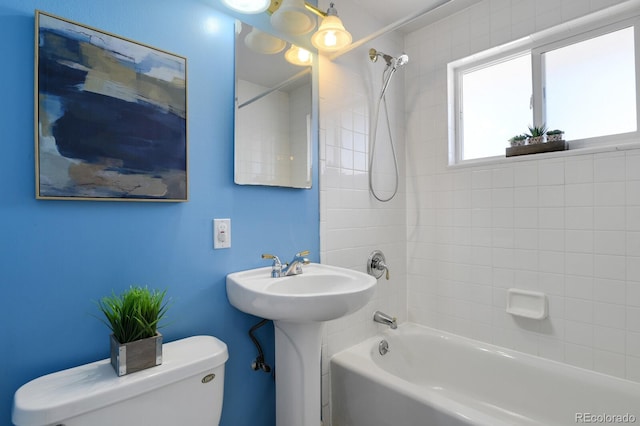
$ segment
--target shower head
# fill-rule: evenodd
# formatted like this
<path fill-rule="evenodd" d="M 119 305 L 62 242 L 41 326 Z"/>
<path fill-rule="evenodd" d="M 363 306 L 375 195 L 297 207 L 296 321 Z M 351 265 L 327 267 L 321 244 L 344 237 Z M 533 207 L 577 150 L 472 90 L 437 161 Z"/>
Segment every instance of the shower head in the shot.
<path fill-rule="evenodd" d="M 403 66 L 407 64 L 409 60 L 409 58 L 407 54 L 402 54 L 395 60 L 395 64 L 394 65 L 396 68 L 399 67 Z"/>
<path fill-rule="evenodd" d="M 409 62 L 409 58 L 407 54 L 403 54 L 396 58 L 382 52 L 380 52 L 373 48 L 369 49 L 369 57 L 372 62 L 376 62 L 380 56 L 385 60 L 388 67 L 391 67 L 395 69 L 404 65 Z"/>

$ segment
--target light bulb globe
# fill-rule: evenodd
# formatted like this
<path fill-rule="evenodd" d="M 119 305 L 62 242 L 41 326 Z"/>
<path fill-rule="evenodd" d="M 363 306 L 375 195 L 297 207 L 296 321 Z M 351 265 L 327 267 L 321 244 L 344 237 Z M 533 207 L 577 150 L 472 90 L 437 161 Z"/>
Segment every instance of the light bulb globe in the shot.
<path fill-rule="evenodd" d="M 222 0 L 222 3 L 229 8 L 237 12 L 245 14 L 256 14 L 261 13 L 267 10 L 271 4 L 271 0 Z"/>
<path fill-rule="evenodd" d="M 332 52 L 339 50 L 349 45 L 352 40 L 351 34 L 345 30 L 344 26 L 338 16 L 329 15 L 324 18 L 316 33 L 311 37 L 311 41 L 314 47 L 321 51 Z"/>

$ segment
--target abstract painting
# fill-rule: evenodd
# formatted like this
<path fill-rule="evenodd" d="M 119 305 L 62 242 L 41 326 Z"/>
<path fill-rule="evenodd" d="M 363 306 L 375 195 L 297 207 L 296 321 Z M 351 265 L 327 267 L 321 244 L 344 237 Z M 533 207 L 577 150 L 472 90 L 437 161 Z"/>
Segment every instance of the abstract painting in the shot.
<path fill-rule="evenodd" d="M 153 201 L 187 201 L 187 131 L 186 58 L 128 40 L 36 10 L 36 86 L 35 91 L 36 123 L 36 199 L 75 199 Z"/>

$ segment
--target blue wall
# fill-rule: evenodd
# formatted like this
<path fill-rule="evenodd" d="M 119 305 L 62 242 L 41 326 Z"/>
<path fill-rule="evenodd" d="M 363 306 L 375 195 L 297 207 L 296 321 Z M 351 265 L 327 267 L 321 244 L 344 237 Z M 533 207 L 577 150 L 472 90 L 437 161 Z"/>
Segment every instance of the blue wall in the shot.
<path fill-rule="evenodd" d="M 43 374 L 108 357 L 108 329 L 92 315 L 98 315 L 94 300 L 137 283 L 167 290 L 173 301 L 164 333 L 166 342 L 194 334 L 213 334 L 228 344 L 230 356 L 227 367 L 222 425 L 271 425 L 275 423 L 274 382 L 268 374 L 250 371 L 249 365 L 257 354 L 246 333 L 258 319 L 239 312 L 229 304 L 225 291 L 225 274 L 268 264 L 259 257 L 262 252 L 273 252 L 288 258 L 297 250 L 310 249 L 316 262 L 319 249 L 317 171 L 312 190 L 236 186 L 233 182 L 233 20 L 211 7 L 205 0 L 114 0 L 101 2 L 81 0 L 0 0 L 0 88 L 2 107 L 0 115 L 0 178 L 3 188 L 0 203 L 0 424 L 10 424 L 12 397 L 17 387 Z M 33 117 L 34 8 L 188 57 L 189 203 L 150 203 L 35 200 Z M 212 249 L 212 220 L 215 216 L 232 218 L 232 249 L 218 250 Z M 257 333 L 267 347 L 267 361 L 273 363 L 273 335 L 271 326 Z"/>

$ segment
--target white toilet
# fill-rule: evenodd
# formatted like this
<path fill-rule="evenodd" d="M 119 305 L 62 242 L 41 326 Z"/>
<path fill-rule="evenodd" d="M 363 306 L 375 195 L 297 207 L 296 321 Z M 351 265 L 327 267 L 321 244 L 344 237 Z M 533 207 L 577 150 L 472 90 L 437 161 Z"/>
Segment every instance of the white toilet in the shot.
<path fill-rule="evenodd" d="M 212 336 L 195 336 L 164 344 L 163 349 L 163 361 L 161 365 L 120 377 L 116 375 L 108 359 L 88 364 L 40 377 L 24 385 L 15 392 L 12 421 L 17 426 L 138 426 L 144 425 L 165 426 L 185 425 L 194 426 L 211 426 L 219 424 L 222 409 L 224 384 L 224 366 L 228 358 L 228 351 L 225 343 Z"/>

